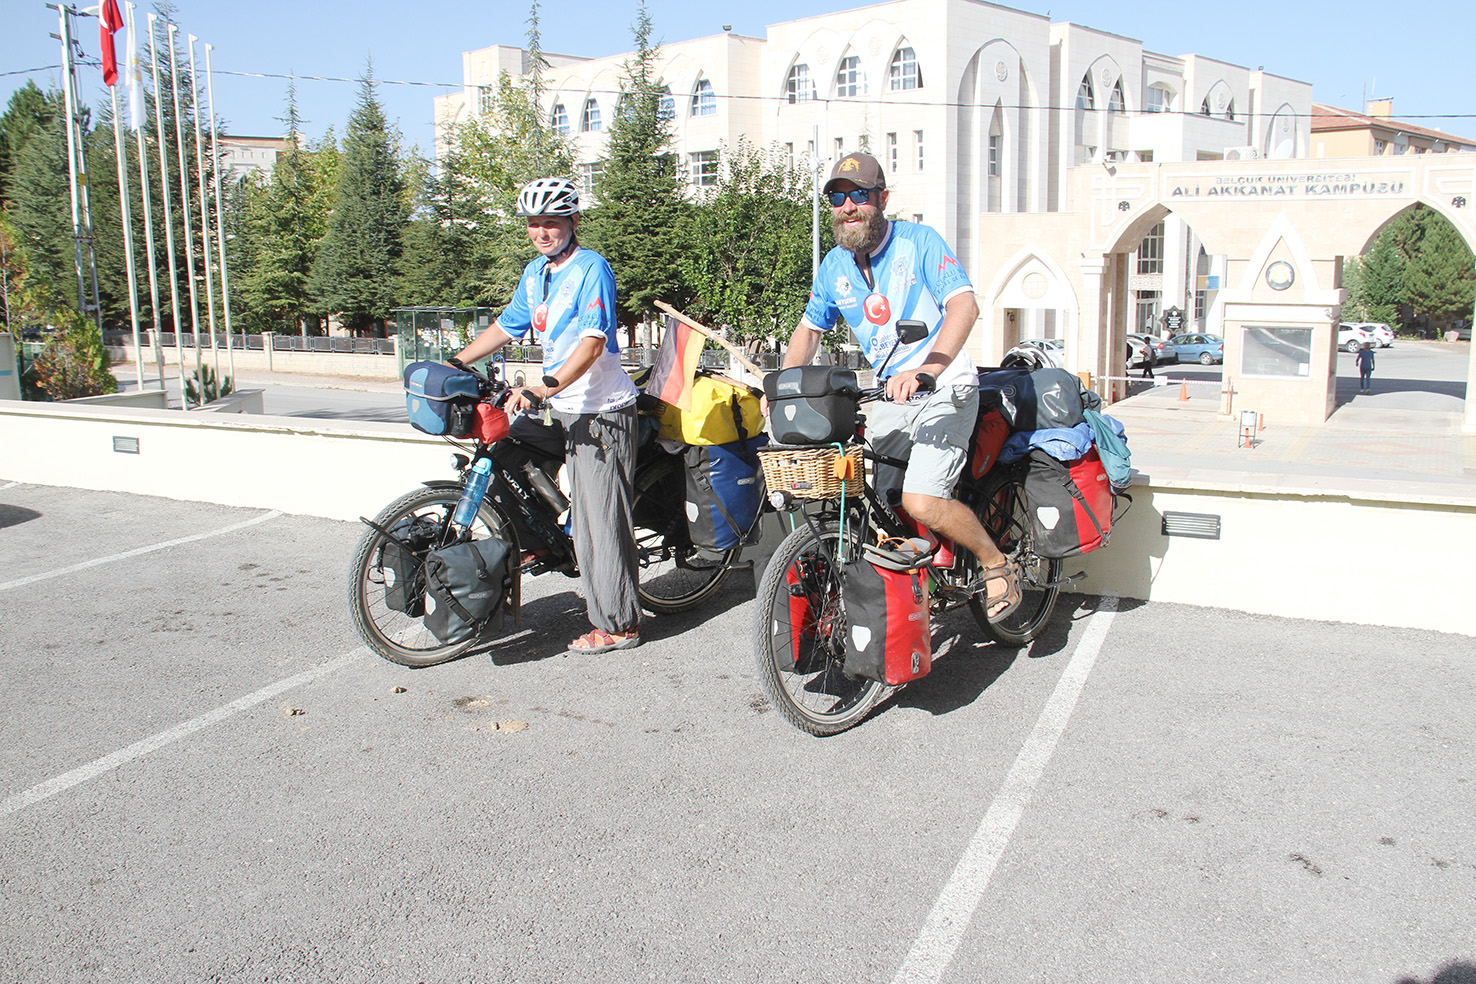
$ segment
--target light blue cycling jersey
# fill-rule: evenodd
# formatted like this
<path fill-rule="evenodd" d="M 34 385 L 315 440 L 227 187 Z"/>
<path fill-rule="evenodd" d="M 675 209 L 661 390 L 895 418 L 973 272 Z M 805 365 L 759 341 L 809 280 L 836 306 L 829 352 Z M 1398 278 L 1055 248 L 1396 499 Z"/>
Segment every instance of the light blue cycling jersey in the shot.
<path fill-rule="evenodd" d="M 837 246 L 822 259 L 801 323 L 817 331 L 831 331 L 843 315 L 873 368 L 881 364 L 896 341 L 896 323 L 900 320 L 920 320 L 930 329 L 924 340 L 900 348 L 885 369 L 885 377 L 921 366 L 931 351 L 942 324 L 942 312 L 949 299 L 974 287 L 942 237 L 928 225 L 892 221 L 882 245 L 870 255 L 874 286 L 869 288 L 852 252 Z M 977 384 L 977 373 L 971 358 L 961 352 L 938 377 L 938 385 Z"/>
<path fill-rule="evenodd" d="M 549 400 L 557 410 L 591 414 L 625 406 L 634 401 L 637 390 L 620 365 L 616 315 L 616 283 L 608 261 L 593 250 L 580 248 L 557 270 L 544 255 L 528 263 L 510 302 L 497 318 L 497 325 L 512 338 L 543 346 L 543 374 L 557 373 L 584 337 L 604 337 L 604 351 L 584 375 Z"/>

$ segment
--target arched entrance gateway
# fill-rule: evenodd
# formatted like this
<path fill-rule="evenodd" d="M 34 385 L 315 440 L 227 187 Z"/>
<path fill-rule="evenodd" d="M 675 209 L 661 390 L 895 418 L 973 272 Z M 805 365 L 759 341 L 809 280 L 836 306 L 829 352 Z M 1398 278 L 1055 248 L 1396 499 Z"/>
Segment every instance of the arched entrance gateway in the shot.
<path fill-rule="evenodd" d="M 1203 254 L 1186 259 L 1204 274 L 1207 257 L 1217 257 L 1211 315 L 1225 336 L 1225 372 L 1236 408 L 1253 408 L 1282 423 L 1321 423 L 1334 409 L 1336 323 L 1343 298 L 1342 258 L 1359 254 L 1385 222 L 1417 202 L 1446 217 L 1476 252 L 1476 154 L 1441 154 L 1382 159 L 1215 161 L 1155 164 L 1097 162 L 1069 170 L 1069 210 L 1055 213 L 983 214 L 973 243 L 982 312 L 978 356 L 994 365 L 1023 334 L 1021 305 L 1045 306 L 1067 348 L 1068 367 L 1102 378 L 1124 375 L 1125 333 L 1140 330 L 1141 300 L 1133 291 L 1129 257 L 1166 222 L 1183 221 L 1203 245 Z M 1467 379 L 1464 430 L 1476 433 L 1476 349 L 1474 345 Z"/>

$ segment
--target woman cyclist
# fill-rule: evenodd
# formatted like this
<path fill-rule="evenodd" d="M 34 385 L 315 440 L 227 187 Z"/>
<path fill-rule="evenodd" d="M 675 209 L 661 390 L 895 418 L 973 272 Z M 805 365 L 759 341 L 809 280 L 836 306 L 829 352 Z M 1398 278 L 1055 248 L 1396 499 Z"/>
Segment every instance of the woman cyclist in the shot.
<path fill-rule="evenodd" d="M 579 245 L 577 235 L 580 207 L 577 189 L 568 179 L 548 177 L 529 182 L 519 193 L 517 214 L 526 218 L 528 237 L 540 254 L 526 266 L 511 300 L 496 320 L 456 356 L 465 364 L 484 359 L 511 340 L 528 338 L 543 347 L 544 384 L 515 389 L 506 407 L 510 415 L 532 407 L 533 398 L 551 404 L 551 418 L 524 415 L 514 423 L 513 437 L 521 431 L 534 443 L 562 442 L 569 471 L 572 532 L 591 630 L 568 644 L 570 652 L 597 653 L 637 646 L 640 611 L 637 590 L 637 554 L 631 519 L 632 483 L 637 433 L 636 388 L 619 363 L 616 315 L 616 283 L 609 263 L 600 255 Z M 562 434 L 549 434 L 544 428 L 556 428 Z"/>

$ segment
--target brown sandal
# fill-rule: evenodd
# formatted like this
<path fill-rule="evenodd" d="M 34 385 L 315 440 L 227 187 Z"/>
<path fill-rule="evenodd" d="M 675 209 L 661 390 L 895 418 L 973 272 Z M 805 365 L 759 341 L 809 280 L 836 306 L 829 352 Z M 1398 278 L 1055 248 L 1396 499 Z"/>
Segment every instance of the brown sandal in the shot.
<path fill-rule="evenodd" d="M 1015 611 L 1020 605 L 1023 599 L 1019 581 L 1019 575 L 1014 566 L 1008 562 L 1004 564 L 984 569 L 984 586 L 986 594 L 986 611 L 988 620 L 994 622 L 1002 619 Z M 990 597 L 988 593 L 988 583 L 995 580 L 1003 580 L 1006 584 L 1006 588 L 1002 595 Z"/>

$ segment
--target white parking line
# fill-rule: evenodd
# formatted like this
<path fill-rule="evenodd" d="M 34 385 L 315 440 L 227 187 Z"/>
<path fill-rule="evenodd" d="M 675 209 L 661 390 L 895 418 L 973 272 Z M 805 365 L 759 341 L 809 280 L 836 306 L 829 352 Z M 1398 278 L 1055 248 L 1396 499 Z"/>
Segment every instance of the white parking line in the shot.
<path fill-rule="evenodd" d="M 0 591 L 8 590 L 82 570 L 187 543 L 232 532 L 259 524 L 282 515 L 281 511 L 273 510 L 265 514 L 247 521 L 223 528 L 135 549 L 106 557 L 98 558 L 60 569 L 7 582 L 0 582 Z"/>
<path fill-rule="evenodd" d="M 21 484 L 23 484 L 17 481 L 12 481 L 4 484 L 0 484 L 0 490 L 7 489 Z"/>
<path fill-rule="evenodd" d="M 294 676 L 286 678 L 199 716 L 37 785 L 21 793 L 8 797 L 0 805 L 0 817 L 4 817 L 73 787 L 183 738 L 192 733 L 256 706 L 300 685 L 322 678 L 367 655 L 368 647 L 361 647 Z"/>
<path fill-rule="evenodd" d="M 989 884 L 993 872 L 1036 789 L 1079 698 L 1110 627 L 1118 602 L 1116 595 L 1104 595 L 1100 611 L 1089 619 L 1079 644 L 1003 784 L 927 918 L 922 929 L 894 979 L 894 984 L 936 984 L 946 971 Z"/>

